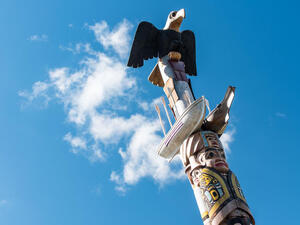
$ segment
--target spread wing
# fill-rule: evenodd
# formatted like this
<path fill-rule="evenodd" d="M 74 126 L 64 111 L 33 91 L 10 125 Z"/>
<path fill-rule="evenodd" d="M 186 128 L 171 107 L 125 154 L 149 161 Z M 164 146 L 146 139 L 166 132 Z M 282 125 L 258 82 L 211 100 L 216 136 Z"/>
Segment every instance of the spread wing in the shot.
<path fill-rule="evenodd" d="M 130 55 L 127 66 L 137 68 L 135 67 L 139 67 L 143 66 L 143 61 L 158 56 L 158 50 L 157 39 L 159 32 L 159 30 L 152 24 L 148 22 L 141 22 L 138 27 L 135 35 L 131 50 Z"/>
<path fill-rule="evenodd" d="M 193 32 L 189 30 L 186 30 L 181 33 L 181 39 L 183 43 L 184 46 L 183 51 L 182 60 L 185 64 L 185 71 L 187 74 L 196 76 L 197 75 L 196 64 L 196 54 L 195 41 L 195 37 Z"/>

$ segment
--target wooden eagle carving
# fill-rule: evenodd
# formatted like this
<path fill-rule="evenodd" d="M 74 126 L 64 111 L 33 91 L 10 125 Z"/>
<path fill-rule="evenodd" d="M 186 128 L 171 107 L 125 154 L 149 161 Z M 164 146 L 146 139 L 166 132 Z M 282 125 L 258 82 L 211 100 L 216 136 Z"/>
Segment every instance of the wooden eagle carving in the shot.
<path fill-rule="evenodd" d="M 161 58 L 167 55 L 171 52 L 179 52 L 181 56 L 180 60 L 184 62 L 185 66 L 185 71 L 187 74 L 197 76 L 196 65 L 195 42 L 195 37 L 193 32 L 189 30 L 179 31 L 180 26 L 182 22 L 185 17 L 185 13 L 184 9 L 177 11 L 172 11 L 169 15 L 165 26 L 163 30 L 158 29 L 152 24 L 148 22 L 142 22 L 138 25 L 132 46 L 127 66 L 136 68 L 143 66 L 145 60 L 155 57 Z"/>

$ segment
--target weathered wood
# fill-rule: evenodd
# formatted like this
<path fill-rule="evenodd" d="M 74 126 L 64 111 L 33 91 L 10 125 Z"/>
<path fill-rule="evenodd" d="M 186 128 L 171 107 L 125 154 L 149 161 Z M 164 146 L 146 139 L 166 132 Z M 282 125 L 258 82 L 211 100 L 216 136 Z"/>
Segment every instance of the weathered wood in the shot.
<path fill-rule="evenodd" d="M 166 133 L 164 125 L 162 119 L 161 120 L 160 110 L 158 106 L 159 105 L 155 105 L 155 108 L 157 112 L 160 122 L 164 135 L 166 135 Z"/>
<path fill-rule="evenodd" d="M 172 127 L 172 123 L 167 109 L 165 99 L 164 101 L 164 97 L 161 97 L 161 98 L 163 105 L 164 108 L 169 122 L 170 126 L 171 127 Z"/>
<path fill-rule="evenodd" d="M 210 131 L 199 130 L 184 141 L 180 149 L 180 155 L 185 168 L 185 172 L 188 177 L 193 189 L 203 222 L 208 225 L 223 225 L 239 223 L 242 225 L 246 225 L 255 224 L 255 222 L 242 191 L 239 183 L 235 175 L 229 168 L 225 154 L 224 149 L 217 133 Z"/>

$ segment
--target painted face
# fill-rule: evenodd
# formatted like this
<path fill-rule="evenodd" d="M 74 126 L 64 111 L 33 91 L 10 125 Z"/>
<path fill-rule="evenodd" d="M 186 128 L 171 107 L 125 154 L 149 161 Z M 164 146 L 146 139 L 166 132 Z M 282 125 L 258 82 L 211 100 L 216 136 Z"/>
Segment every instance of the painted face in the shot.
<path fill-rule="evenodd" d="M 203 166 L 211 167 L 219 171 L 224 173 L 228 171 L 229 170 L 224 151 L 223 149 L 208 149 L 203 152 L 198 153 L 196 160 Z"/>

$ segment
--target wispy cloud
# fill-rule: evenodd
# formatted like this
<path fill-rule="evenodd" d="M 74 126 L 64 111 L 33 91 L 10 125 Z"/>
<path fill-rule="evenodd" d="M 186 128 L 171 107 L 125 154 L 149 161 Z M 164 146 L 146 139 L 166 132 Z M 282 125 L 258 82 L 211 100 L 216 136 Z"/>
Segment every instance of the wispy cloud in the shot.
<path fill-rule="evenodd" d="M 39 106 L 46 107 L 51 98 L 49 95 L 48 90 L 49 92 L 49 83 L 45 82 L 37 81 L 32 85 L 32 89 L 31 91 L 23 90 L 18 92 L 19 96 L 23 97 L 28 101 L 22 104 L 24 105 L 21 106 L 24 106 L 33 102 L 34 100 L 39 99 L 41 100 L 41 104 L 39 104 Z"/>
<path fill-rule="evenodd" d="M 48 41 L 48 36 L 44 34 L 39 35 L 37 34 L 31 36 L 27 39 L 30 41 L 43 42 Z"/>
<path fill-rule="evenodd" d="M 224 133 L 222 135 L 220 139 L 223 145 L 224 149 L 226 153 L 230 153 L 231 152 L 230 145 L 234 140 L 234 135 L 236 131 L 235 128 L 232 128 L 228 130 Z"/>
<path fill-rule="evenodd" d="M 7 205 L 8 203 L 8 201 L 6 200 L 0 200 L 0 207 L 3 206 Z"/>
<path fill-rule="evenodd" d="M 69 144 L 73 147 L 72 151 L 73 153 L 77 153 L 78 152 L 77 149 L 87 149 L 87 145 L 85 139 L 81 137 L 74 137 L 70 134 L 72 133 L 68 133 L 64 136 L 64 140 L 68 142 L 69 142 Z"/>
<path fill-rule="evenodd" d="M 87 53 L 91 55 L 97 55 L 97 52 L 94 50 L 92 48 L 90 43 L 77 43 L 74 45 L 70 44 L 67 46 L 60 45 L 59 47 L 61 50 L 68 51 L 74 54 Z"/>
<path fill-rule="evenodd" d="M 287 117 L 285 113 L 280 112 L 276 112 L 275 116 L 276 115 L 278 117 L 282 118 L 286 118 Z"/>
<path fill-rule="evenodd" d="M 102 161 L 111 154 L 119 154 L 123 164 L 121 168 L 112 168 L 110 180 L 116 183 L 116 190 L 120 192 L 126 192 L 128 185 L 135 185 L 139 180 L 145 177 L 151 177 L 158 183 L 162 185 L 176 179 L 180 179 L 184 177 L 181 167 L 176 169 L 172 168 L 166 160 L 158 157 L 155 146 L 161 141 L 159 122 L 153 113 L 153 117 L 149 115 L 149 105 L 154 104 L 150 101 L 142 100 L 134 96 L 140 96 L 136 78 L 128 74 L 124 56 L 128 55 L 130 40 L 129 32 L 132 26 L 127 20 L 124 20 L 115 27 L 111 29 L 105 21 L 89 26 L 89 30 L 93 32 L 98 43 L 102 45 L 104 51 L 95 51 L 90 43 L 82 44 L 77 44 L 71 49 L 76 53 L 86 53 L 79 62 L 78 66 L 55 68 L 49 70 L 49 76 L 47 80 L 34 83 L 31 91 L 22 91 L 18 94 L 31 102 L 42 97 L 48 101 L 53 100 L 62 103 L 66 113 L 66 119 L 77 127 L 76 131 L 70 131 L 62 138 L 69 143 L 74 154 L 81 154 L 88 158 L 91 162 Z M 181 165 L 178 160 L 174 164 Z"/>

